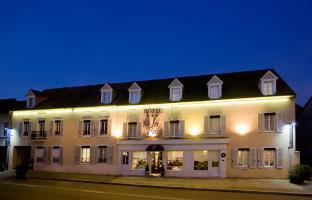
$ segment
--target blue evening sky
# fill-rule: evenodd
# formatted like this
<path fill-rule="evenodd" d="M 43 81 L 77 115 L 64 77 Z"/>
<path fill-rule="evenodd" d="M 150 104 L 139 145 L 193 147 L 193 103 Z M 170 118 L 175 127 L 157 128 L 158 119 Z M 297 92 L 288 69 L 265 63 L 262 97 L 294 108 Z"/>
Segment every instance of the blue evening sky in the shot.
<path fill-rule="evenodd" d="M 16 97 L 23 100 L 27 90 L 31 88 L 40 90 L 47 88 L 148 79 L 249 70 L 274 67 L 296 92 L 298 96 L 298 101 L 302 106 L 312 93 L 312 0 L 297 0 L 225 1 L 221 0 L 215 1 L 179 1 L 146 0 L 138 1 L 92 1 L 88 0 L 58 1 L 33 0 L 21 1 L 0 1 L 0 73 L 1 77 L 0 92 L 0 98 Z"/>

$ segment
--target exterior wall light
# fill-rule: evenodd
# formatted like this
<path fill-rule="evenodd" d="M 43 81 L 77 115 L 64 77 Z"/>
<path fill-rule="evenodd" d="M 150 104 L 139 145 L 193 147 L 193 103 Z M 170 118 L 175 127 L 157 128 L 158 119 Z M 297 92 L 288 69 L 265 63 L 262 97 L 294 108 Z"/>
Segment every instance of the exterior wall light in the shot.
<path fill-rule="evenodd" d="M 189 133 L 194 136 L 199 135 L 200 131 L 199 128 L 195 127 L 191 127 L 189 130 Z"/>
<path fill-rule="evenodd" d="M 241 135 L 244 135 L 248 133 L 249 131 L 249 127 L 248 126 L 244 124 L 241 124 L 236 127 L 236 132 Z"/>

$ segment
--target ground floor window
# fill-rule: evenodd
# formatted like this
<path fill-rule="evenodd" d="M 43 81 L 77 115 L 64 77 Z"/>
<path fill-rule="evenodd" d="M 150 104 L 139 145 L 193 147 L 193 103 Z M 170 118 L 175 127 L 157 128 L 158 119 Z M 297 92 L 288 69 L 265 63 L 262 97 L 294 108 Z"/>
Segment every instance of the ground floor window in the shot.
<path fill-rule="evenodd" d="M 212 168 L 217 167 L 219 167 L 219 158 L 220 152 L 216 150 L 212 151 L 209 151 L 209 153 L 211 157 L 211 164 Z"/>
<path fill-rule="evenodd" d="M 107 163 L 107 158 L 108 154 L 106 153 L 108 153 L 107 148 L 107 146 L 99 146 L 98 149 L 98 163 Z"/>
<path fill-rule="evenodd" d="M 144 152 L 133 152 L 132 155 L 132 169 L 141 169 L 145 170 L 145 168 L 147 164 L 147 154 L 144 150 Z"/>
<path fill-rule="evenodd" d="M 194 170 L 208 170 L 208 151 L 204 150 L 205 151 L 194 151 Z"/>
<path fill-rule="evenodd" d="M 241 167 L 248 167 L 248 163 L 250 162 L 248 162 L 249 156 L 249 149 L 243 148 L 242 149 L 238 149 L 238 166 Z"/>
<path fill-rule="evenodd" d="M 82 163 L 86 163 L 90 162 L 90 146 L 82 146 L 81 149 L 81 161 Z"/>
<path fill-rule="evenodd" d="M 36 162 L 39 163 L 43 163 L 44 161 L 44 147 L 40 146 L 36 147 Z"/>
<path fill-rule="evenodd" d="M 264 151 L 264 167 L 275 167 L 276 157 L 276 149 L 270 148 L 265 148 Z"/>
<path fill-rule="evenodd" d="M 59 163 L 60 161 L 60 147 L 58 146 L 54 146 L 52 149 L 52 162 L 55 163 Z"/>
<path fill-rule="evenodd" d="M 122 154 L 122 164 L 124 165 L 128 165 L 129 163 L 129 152 L 123 151 Z"/>
<path fill-rule="evenodd" d="M 178 170 L 182 170 L 183 166 L 183 151 L 168 151 L 167 154 L 167 168 L 168 170 L 172 170 L 176 171 Z"/>

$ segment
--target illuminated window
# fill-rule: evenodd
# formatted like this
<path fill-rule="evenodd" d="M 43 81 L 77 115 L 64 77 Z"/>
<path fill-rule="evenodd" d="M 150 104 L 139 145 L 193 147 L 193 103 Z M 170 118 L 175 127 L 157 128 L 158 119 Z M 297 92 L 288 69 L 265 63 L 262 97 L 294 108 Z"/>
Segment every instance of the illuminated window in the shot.
<path fill-rule="evenodd" d="M 129 152 L 123 151 L 122 154 L 122 164 L 124 165 L 128 165 L 129 163 Z"/>
<path fill-rule="evenodd" d="M 91 120 L 83 120 L 83 135 L 90 135 L 91 133 Z"/>
<path fill-rule="evenodd" d="M 276 149 L 266 148 L 264 150 L 264 167 L 275 167 L 276 157 Z"/>
<path fill-rule="evenodd" d="M 147 164 L 147 153 L 144 151 L 140 152 L 133 152 L 132 155 L 132 169 L 139 170 L 145 170 L 145 168 Z"/>
<path fill-rule="evenodd" d="M 89 163 L 90 161 L 90 146 L 82 146 L 81 149 L 81 155 L 80 159 L 82 163 Z"/>
<path fill-rule="evenodd" d="M 194 170 L 208 170 L 208 151 L 194 151 Z"/>
<path fill-rule="evenodd" d="M 107 147 L 108 146 L 99 146 L 98 149 L 98 162 L 101 163 L 107 163 L 108 154 Z"/>
<path fill-rule="evenodd" d="M 238 166 L 241 167 L 248 167 L 249 161 L 249 149 L 238 149 Z"/>
<path fill-rule="evenodd" d="M 264 131 L 271 132 L 273 132 L 275 130 L 276 118 L 276 114 L 274 113 L 265 113 L 264 116 Z"/>
<path fill-rule="evenodd" d="M 135 90 L 133 91 L 129 91 L 129 103 L 135 104 L 140 102 L 140 92 L 139 90 Z"/>
<path fill-rule="evenodd" d="M 100 121 L 100 135 L 107 135 L 108 129 L 108 120 L 107 119 L 103 119 L 101 120 Z"/>
<path fill-rule="evenodd" d="M 44 161 L 44 147 L 40 146 L 36 147 L 36 162 L 39 163 L 43 163 Z"/>
<path fill-rule="evenodd" d="M 111 102 L 112 96 L 112 91 L 102 91 L 101 94 L 101 101 L 103 104 L 107 104 Z"/>
<path fill-rule="evenodd" d="M 137 137 L 137 122 L 129 122 L 128 125 L 128 137 Z"/>
<path fill-rule="evenodd" d="M 170 100 L 173 101 L 177 101 L 181 100 L 182 96 L 182 88 L 180 87 L 173 87 L 171 88 L 170 89 Z"/>
<path fill-rule="evenodd" d="M 168 151 L 167 154 L 167 169 L 170 170 L 177 171 L 182 170 L 183 166 L 183 151 Z"/>
<path fill-rule="evenodd" d="M 60 147 L 58 146 L 54 146 L 52 149 L 52 162 L 55 163 L 60 163 Z"/>
<path fill-rule="evenodd" d="M 220 115 L 215 115 L 217 116 L 210 116 L 211 133 L 212 134 L 220 134 L 221 132 L 221 120 Z"/>
<path fill-rule="evenodd" d="M 273 95 L 273 93 L 274 81 L 263 81 L 262 90 L 264 95 Z"/>
<path fill-rule="evenodd" d="M 179 134 L 180 129 L 179 128 L 180 123 L 179 120 L 174 120 L 176 121 L 170 121 L 170 137 L 179 137 L 180 133 Z"/>

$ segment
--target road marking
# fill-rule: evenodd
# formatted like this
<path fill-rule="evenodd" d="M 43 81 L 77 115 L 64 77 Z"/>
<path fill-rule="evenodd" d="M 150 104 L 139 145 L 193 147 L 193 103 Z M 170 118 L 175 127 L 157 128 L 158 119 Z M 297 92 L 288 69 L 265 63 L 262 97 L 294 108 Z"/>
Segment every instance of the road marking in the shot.
<path fill-rule="evenodd" d="M 113 192 L 98 191 L 94 190 L 76 189 L 60 187 L 50 186 L 46 186 L 30 184 L 15 183 L 9 182 L 11 183 L 7 182 L 6 183 L 2 183 L 4 184 L 20 186 L 38 188 L 53 189 L 66 190 L 82 192 L 90 193 L 103 194 L 114 195 L 130 197 L 135 197 L 151 199 L 156 199 L 175 200 L 192 200 L 190 199 L 182 198 L 166 197 L 158 196 L 154 196 L 134 194 L 129 194 Z"/>

